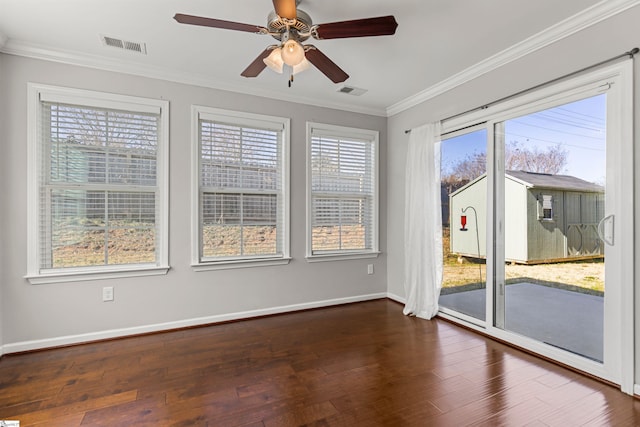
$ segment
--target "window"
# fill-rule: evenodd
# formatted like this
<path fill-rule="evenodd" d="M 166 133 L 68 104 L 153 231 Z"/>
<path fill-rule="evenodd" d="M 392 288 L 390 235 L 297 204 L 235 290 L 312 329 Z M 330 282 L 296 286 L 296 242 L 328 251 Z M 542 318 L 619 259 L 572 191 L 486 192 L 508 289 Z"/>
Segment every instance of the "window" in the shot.
<path fill-rule="evenodd" d="M 29 256 L 28 277 L 32 283 L 78 280 L 104 275 L 116 276 L 166 273 L 169 264 L 166 247 L 167 223 L 166 162 L 168 102 L 32 84 L 29 88 L 29 225 Z"/>
<path fill-rule="evenodd" d="M 193 106 L 194 139 L 193 144 L 194 165 L 198 165 L 193 179 L 194 245 L 192 252 L 193 264 L 199 270 L 288 263 L 289 259 L 289 239 L 288 235 L 289 201 L 288 191 L 289 119 Z"/>
<path fill-rule="evenodd" d="M 307 152 L 308 188 L 308 240 L 307 255 L 308 259 L 330 259 L 347 256 L 376 256 L 378 252 L 378 158 L 378 132 L 313 123 L 308 123 L 308 148 Z"/>
<path fill-rule="evenodd" d="M 551 195 L 540 195 L 539 204 L 539 218 L 543 220 L 553 220 L 553 201 Z"/>

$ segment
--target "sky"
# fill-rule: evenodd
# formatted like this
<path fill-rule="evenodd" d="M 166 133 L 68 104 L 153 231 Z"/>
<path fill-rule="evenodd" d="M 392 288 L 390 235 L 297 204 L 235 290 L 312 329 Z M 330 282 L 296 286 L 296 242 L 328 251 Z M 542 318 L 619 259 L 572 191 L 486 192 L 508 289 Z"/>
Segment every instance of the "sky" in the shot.
<path fill-rule="evenodd" d="M 548 147 L 559 145 L 567 152 L 567 165 L 563 174 L 570 175 L 592 182 L 604 184 L 605 180 L 606 104 L 606 94 L 599 95 L 513 119 L 505 121 L 505 143 L 518 142 L 520 146 L 539 149 L 543 151 Z M 445 171 L 470 154 L 486 152 L 486 131 L 482 130 L 444 140 L 442 146 L 442 167 Z"/>

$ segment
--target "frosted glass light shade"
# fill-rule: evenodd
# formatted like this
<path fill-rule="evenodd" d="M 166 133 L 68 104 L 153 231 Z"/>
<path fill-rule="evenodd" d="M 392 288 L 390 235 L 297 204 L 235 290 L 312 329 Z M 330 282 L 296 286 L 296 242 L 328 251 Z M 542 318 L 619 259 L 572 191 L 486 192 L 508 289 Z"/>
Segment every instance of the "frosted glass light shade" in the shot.
<path fill-rule="evenodd" d="M 289 39 L 283 44 L 281 56 L 284 63 L 292 67 L 298 65 L 305 57 L 304 53 L 304 49 L 296 40 Z"/>
<path fill-rule="evenodd" d="M 305 56 L 300 63 L 292 67 L 293 69 L 292 74 L 295 75 L 308 69 L 311 65 L 309 61 L 308 61 Z"/>
<path fill-rule="evenodd" d="M 281 55 L 282 49 L 278 47 L 278 48 L 273 49 L 269 56 L 263 59 L 263 61 L 267 66 L 269 68 L 277 73 L 282 74 L 283 72 L 283 68 L 284 62 Z"/>

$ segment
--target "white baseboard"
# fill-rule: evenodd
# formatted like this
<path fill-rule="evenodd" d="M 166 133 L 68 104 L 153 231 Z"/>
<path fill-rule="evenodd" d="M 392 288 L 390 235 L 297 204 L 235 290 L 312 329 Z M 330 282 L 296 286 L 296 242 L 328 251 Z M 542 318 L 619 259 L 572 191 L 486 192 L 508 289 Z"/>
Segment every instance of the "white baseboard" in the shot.
<path fill-rule="evenodd" d="M 270 315 L 345 304 L 387 298 L 387 293 L 373 294 L 319 301 L 240 312 L 209 316 L 170 322 L 135 327 L 110 330 L 74 335 L 4 344 L 0 349 L 0 355 L 64 346 L 102 340 L 156 332 L 195 326 L 205 325 Z"/>
<path fill-rule="evenodd" d="M 638 384 L 634 384 L 633 391 L 634 395 L 639 396 L 640 396 L 640 385 Z"/>
<path fill-rule="evenodd" d="M 398 296 L 398 295 L 391 293 L 387 292 L 386 297 L 392 300 L 402 304 L 406 304 L 406 298 Z"/>

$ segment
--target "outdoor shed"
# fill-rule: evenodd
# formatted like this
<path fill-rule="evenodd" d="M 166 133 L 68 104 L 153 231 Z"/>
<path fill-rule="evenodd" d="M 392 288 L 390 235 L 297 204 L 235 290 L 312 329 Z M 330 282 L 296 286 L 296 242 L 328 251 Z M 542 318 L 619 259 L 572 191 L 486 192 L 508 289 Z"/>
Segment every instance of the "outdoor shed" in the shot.
<path fill-rule="evenodd" d="M 568 259 L 598 258 L 604 256 L 604 246 L 598 235 L 597 228 L 604 215 L 604 187 L 572 176 L 546 174 L 520 171 L 506 171 L 505 178 L 505 256 L 507 261 L 528 264 L 564 261 Z M 486 204 L 487 184 L 486 173 L 450 194 L 449 198 L 450 212 L 450 248 L 452 253 L 474 258 L 486 258 Z M 466 226 L 462 229 L 461 216 L 465 216 Z"/>

